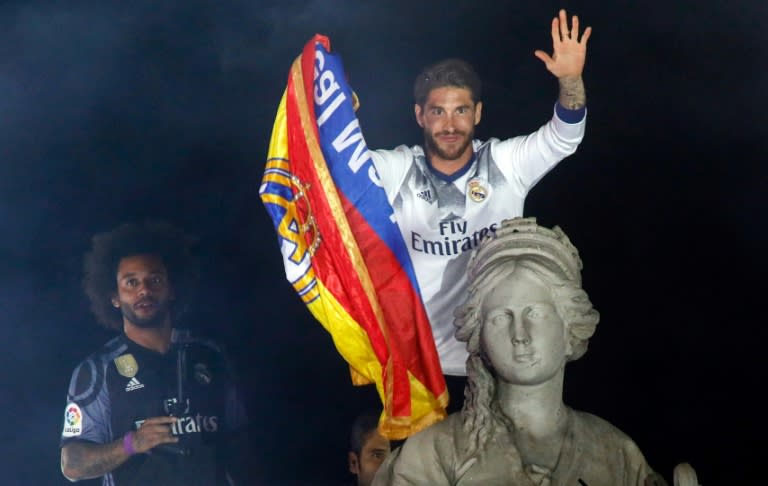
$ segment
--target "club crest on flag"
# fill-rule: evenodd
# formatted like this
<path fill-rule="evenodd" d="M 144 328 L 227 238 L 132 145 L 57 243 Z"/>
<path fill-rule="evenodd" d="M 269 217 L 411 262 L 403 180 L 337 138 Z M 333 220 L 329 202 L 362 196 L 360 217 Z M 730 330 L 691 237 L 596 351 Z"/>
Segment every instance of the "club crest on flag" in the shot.
<path fill-rule="evenodd" d="M 306 44 L 302 54 L 293 63 L 286 88 L 277 111 L 266 165 L 259 194 L 275 226 L 287 278 L 312 314 L 330 334 L 338 351 L 349 364 L 354 384 L 374 383 L 384 405 L 379 429 L 391 439 L 401 439 L 445 417 L 448 396 L 429 324 L 408 252 L 383 189 L 376 185 L 377 175 L 355 113 L 358 100 L 347 83 L 339 55 L 330 52 L 330 40 L 318 34 Z"/>

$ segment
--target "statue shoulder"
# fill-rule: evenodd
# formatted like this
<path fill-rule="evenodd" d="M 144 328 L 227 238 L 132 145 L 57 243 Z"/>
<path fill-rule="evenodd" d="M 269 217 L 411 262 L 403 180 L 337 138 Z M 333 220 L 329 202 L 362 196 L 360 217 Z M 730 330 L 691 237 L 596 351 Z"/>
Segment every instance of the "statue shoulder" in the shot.
<path fill-rule="evenodd" d="M 643 484 L 645 478 L 655 475 L 637 444 L 625 433 L 607 421 L 590 413 L 574 411 L 571 432 L 572 440 L 578 444 L 581 454 L 581 462 L 590 462 L 620 465 L 624 468 L 623 475 L 637 478 L 637 484 Z"/>
<path fill-rule="evenodd" d="M 461 415 L 457 413 L 411 436 L 396 450 L 388 457 L 377 473 L 373 485 L 415 485 L 419 484 L 442 485 L 452 484 L 456 459 L 456 433 L 461 431 L 462 425 Z"/>
<path fill-rule="evenodd" d="M 456 413 L 450 415 L 445 419 L 413 435 L 406 440 L 402 447 L 408 454 L 441 453 L 447 453 L 454 449 L 460 439 L 462 432 L 462 426 L 463 422 L 460 413 Z"/>
<path fill-rule="evenodd" d="M 606 420 L 593 414 L 585 412 L 573 410 L 572 413 L 574 434 L 581 435 L 595 439 L 607 440 L 614 445 L 618 443 L 627 443 L 637 447 L 629 436 L 624 432 Z"/>

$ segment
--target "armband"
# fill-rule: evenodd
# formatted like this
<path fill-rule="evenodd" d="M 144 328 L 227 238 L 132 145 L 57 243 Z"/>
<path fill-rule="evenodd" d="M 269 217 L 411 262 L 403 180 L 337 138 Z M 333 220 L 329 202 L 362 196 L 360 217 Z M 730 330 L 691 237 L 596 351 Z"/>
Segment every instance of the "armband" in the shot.
<path fill-rule="evenodd" d="M 129 431 L 124 435 L 123 442 L 123 449 L 130 457 L 137 453 L 133 446 L 133 432 Z"/>

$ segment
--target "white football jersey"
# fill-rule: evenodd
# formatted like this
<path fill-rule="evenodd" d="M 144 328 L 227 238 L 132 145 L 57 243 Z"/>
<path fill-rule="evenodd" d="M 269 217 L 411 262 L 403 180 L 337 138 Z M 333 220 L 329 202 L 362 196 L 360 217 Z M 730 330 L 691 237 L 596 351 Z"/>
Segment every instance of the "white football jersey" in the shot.
<path fill-rule="evenodd" d="M 465 301 L 467 287 L 466 268 L 471 252 L 482 238 L 493 235 L 502 220 L 522 216 L 525 198 L 529 190 L 561 160 L 575 151 L 584 136 L 586 116 L 577 123 L 567 123 L 556 116 L 534 133 L 505 140 L 473 141 L 474 157 L 465 168 L 448 177 L 432 169 L 421 146 L 400 146 L 393 150 L 371 150 L 372 159 L 387 195 L 411 258 L 429 318 L 444 375 L 465 375 L 467 353 L 464 344 L 454 338 L 453 310 Z"/>

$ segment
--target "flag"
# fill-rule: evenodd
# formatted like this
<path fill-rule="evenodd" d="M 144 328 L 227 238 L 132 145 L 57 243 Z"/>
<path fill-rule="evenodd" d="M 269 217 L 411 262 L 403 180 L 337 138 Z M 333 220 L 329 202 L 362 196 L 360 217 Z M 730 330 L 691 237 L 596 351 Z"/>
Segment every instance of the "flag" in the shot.
<path fill-rule="evenodd" d="M 408 252 L 383 189 L 377 185 L 377 175 L 355 114 L 357 99 L 346 80 L 340 57 L 331 51 L 329 38 L 317 34 L 307 44 L 292 65 L 274 123 L 266 166 L 259 193 L 276 229 L 287 278 L 311 313 L 330 334 L 337 350 L 350 366 L 353 384 L 359 385 L 374 383 L 384 406 L 379 429 L 389 439 L 402 439 L 444 418 L 448 395 L 430 327 Z"/>

